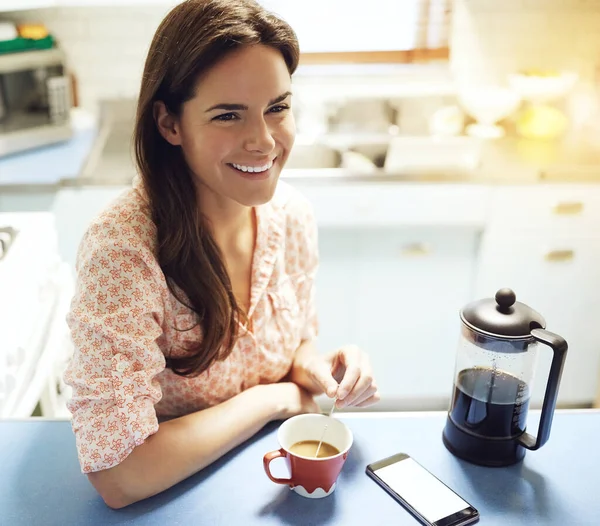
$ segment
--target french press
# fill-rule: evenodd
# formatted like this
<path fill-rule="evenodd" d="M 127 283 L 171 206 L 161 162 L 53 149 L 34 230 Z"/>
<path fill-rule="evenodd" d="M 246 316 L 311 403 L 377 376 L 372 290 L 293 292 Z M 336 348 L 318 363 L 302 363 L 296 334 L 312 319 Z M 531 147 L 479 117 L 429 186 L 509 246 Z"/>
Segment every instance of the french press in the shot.
<path fill-rule="evenodd" d="M 469 303 L 461 311 L 461 334 L 456 360 L 454 388 L 443 436 L 443 441 L 448 450 L 457 456 L 473 463 L 488 466 L 506 466 L 522 460 L 527 449 L 535 450 L 543 446 L 548 440 L 568 345 L 563 338 L 546 330 L 544 317 L 526 305 L 516 301 L 515 293 L 506 287 L 497 292 L 494 299 L 490 298 Z M 543 402 L 538 432 L 536 437 L 526 432 L 526 422 L 532 388 L 538 343 L 546 344 L 554 351 Z"/>

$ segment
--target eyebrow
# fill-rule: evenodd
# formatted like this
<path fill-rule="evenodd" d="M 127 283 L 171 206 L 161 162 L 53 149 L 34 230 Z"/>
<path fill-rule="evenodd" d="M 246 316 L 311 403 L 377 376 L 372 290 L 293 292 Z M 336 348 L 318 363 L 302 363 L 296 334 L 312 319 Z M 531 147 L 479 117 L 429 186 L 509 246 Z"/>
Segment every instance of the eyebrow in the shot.
<path fill-rule="evenodd" d="M 225 110 L 229 111 L 240 110 L 248 110 L 248 106 L 243 104 L 233 103 L 220 103 L 213 106 L 206 110 L 206 112 L 210 112 L 216 110 Z M 285 100 L 289 96 L 293 94 L 289 91 L 288 91 L 270 100 L 267 106 L 271 106 Z"/>

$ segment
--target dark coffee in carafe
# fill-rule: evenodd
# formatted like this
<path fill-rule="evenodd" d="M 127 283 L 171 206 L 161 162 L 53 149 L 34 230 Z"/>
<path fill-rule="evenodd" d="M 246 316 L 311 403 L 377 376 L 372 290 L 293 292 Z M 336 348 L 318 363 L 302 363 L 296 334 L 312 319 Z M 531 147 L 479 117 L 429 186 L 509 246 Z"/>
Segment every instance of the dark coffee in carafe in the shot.
<path fill-rule="evenodd" d="M 459 372 L 455 386 L 450 413 L 451 418 L 457 426 L 466 430 L 470 433 L 492 438 L 503 438 L 521 435 L 525 430 L 529 400 L 529 390 L 526 384 L 511 374 L 490 368 L 476 367 Z"/>
<path fill-rule="evenodd" d="M 443 436 L 446 447 L 459 457 L 481 465 L 496 466 L 509 465 L 523 458 L 525 449 L 520 444 L 521 437 L 526 436 L 525 430 L 530 394 L 530 390 L 526 383 L 505 371 L 490 367 L 475 367 L 459 371 L 455 384 L 453 396 Z"/>

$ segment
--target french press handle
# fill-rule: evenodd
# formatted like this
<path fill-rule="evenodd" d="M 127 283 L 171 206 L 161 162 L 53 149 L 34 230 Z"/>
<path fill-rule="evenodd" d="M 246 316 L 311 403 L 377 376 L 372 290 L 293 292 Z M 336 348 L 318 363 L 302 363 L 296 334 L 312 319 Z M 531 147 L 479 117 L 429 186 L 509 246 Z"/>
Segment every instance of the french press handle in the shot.
<path fill-rule="evenodd" d="M 543 446 L 547 441 L 549 437 L 558 394 L 558 390 L 568 347 L 567 342 L 560 336 L 544 329 L 533 329 L 530 334 L 538 341 L 552 348 L 553 352 L 553 356 L 543 402 L 537 438 L 525 432 L 519 437 L 518 442 L 524 447 L 530 450 L 536 450 Z"/>

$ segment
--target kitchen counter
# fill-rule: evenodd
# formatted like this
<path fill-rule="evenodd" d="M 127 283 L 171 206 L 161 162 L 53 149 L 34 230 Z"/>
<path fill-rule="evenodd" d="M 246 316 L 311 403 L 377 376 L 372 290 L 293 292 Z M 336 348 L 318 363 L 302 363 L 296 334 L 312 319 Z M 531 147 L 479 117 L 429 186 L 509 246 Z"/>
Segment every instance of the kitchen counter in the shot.
<path fill-rule="evenodd" d="M 443 446 L 441 438 L 446 413 L 338 413 L 354 433 L 354 444 L 335 491 L 330 497 L 318 500 L 306 499 L 268 480 L 261 465 L 264 453 L 278 448 L 276 437 L 277 423 L 272 423 L 253 438 L 198 474 L 157 496 L 117 511 L 107 508 L 80 470 L 70 423 L 65 421 L 0 421 L 0 524 L 14 526 L 84 526 L 120 524 L 141 525 L 231 524 L 248 526 L 257 525 L 416 525 L 417 521 L 363 473 L 367 464 L 398 452 L 410 454 L 479 510 L 482 524 L 492 526 L 596 526 L 600 510 L 597 483 L 600 466 L 599 434 L 600 410 L 556 411 L 550 441 L 540 450 L 527 453 L 523 462 L 506 468 L 491 468 L 476 466 L 455 458 Z M 535 427 L 540 414 L 532 410 L 529 421 L 530 429 Z"/>
<path fill-rule="evenodd" d="M 407 137 L 405 143 L 398 137 L 400 150 L 395 157 L 402 159 L 404 155 L 414 155 L 415 143 L 423 156 L 440 159 L 452 151 L 454 139 L 463 140 L 465 156 L 476 154 L 478 161 L 475 166 L 439 162 L 435 168 L 386 170 L 372 166 L 367 170 L 349 166 L 330 168 L 285 168 L 281 178 L 304 184 L 332 184 L 353 182 L 426 183 L 501 184 L 533 184 L 542 182 L 565 183 L 600 183 L 600 145 L 571 137 L 557 142 L 528 140 L 509 134 L 504 139 L 468 143 L 469 138 L 463 137 L 438 140 L 432 137 Z M 99 128 L 87 125 L 77 129 L 73 139 L 64 143 L 0 159 L 0 189 L 4 191 L 27 191 L 55 189 L 69 187 L 125 186 L 130 184 L 135 173 L 131 152 L 131 140 L 136 102 L 128 99 L 106 100 L 102 105 Z M 342 151 L 356 147 L 370 150 L 382 148 L 394 138 L 390 135 L 374 134 L 329 134 L 315 139 L 317 143 Z M 295 149 L 311 143 L 311 139 L 299 134 Z M 454 160 L 460 159 L 461 153 L 454 155 Z"/>
<path fill-rule="evenodd" d="M 288 166 L 282 171 L 282 178 L 305 184 L 362 182 L 419 183 L 532 184 L 543 182 L 572 183 L 600 183 L 600 145 L 584 138 L 567 137 L 559 141 L 542 141 L 519 138 L 509 130 L 506 137 L 498 140 L 480 141 L 466 137 L 435 138 L 431 137 L 406 137 L 377 133 L 360 134 L 352 133 L 329 133 L 315 138 L 299 133 Z M 127 99 L 105 100 L 102 105 L 101 118 L 102 124 L 98 139 L 78 179 L 70 182 L 75 186 L 109 186 L 130 184 L 135 171 L 133 167 L 130 143 L 135 112 L 135 101 Z M 390 157 L 393 142 L 396 146 L 394 158 L 402 162 L 407 156 L 418 161 L 413 167 L 376 167 L 377 162 L 381 163 L 381 155 Z M 350 150 L 367 155 L 358 165 L 348 162 L 335 166 L 337 155 Z M 426 159 L 435 159 L 424 168 L 419 163 Z M 311 145 L 317 146 L 313 152 Z M 468 161 L 474 157 L 476 162 Z"/>
<path fill-rule="evenodd" d="M 503 139 L 483 142 L 481 164 L 473 178 L 484 183 L 501 184 L 538 183 L 543 182 L 554 183 L 577 183 L 600 182 L 600 146 L 588 143 L 582 139 L 566 138 L 561 141 L 547 141 L 526 139 L 514 136 L 508 136 Z"/>
<path fill-rule="evenodd" d="M 30 150 L 0 158 L 0 192 L 28 192 L 44 190 L 57 190 L 65 181 L 77 179 L 89 155 L 97 136 L 97 128 L 88 122 L 85 126 L 75 127 L 73 136 L 70 140 L 41 148 Z"/>

